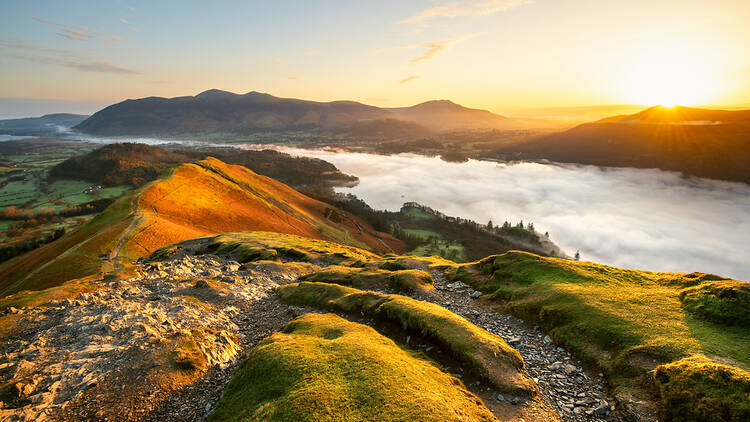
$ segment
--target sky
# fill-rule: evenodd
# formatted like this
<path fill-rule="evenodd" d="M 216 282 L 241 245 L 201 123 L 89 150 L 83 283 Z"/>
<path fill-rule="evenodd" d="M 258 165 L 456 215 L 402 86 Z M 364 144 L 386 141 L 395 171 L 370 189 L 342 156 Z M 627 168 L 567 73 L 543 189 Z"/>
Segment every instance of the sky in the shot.
<path fill-rule="evenodd" d="M 467 106 L 507 114 L 523 114 L 523 110 L 622 104 L 670 104 L 750 107 L 750 24 L 749 0 L 619 0 L 536 0 L 264 1 L 4 0 L 0 6 L 0 109 L 23 98 L 27 106 L 37 99 L 48 107 L 95 111 L 101 106 L 131 98 L 192 95 L 213 88 L 240 93 L 257 91 L 279 96 L 324 101 L 347 99 L 388 107 L 411 105 L 433 99 L 448 99 Z"/>

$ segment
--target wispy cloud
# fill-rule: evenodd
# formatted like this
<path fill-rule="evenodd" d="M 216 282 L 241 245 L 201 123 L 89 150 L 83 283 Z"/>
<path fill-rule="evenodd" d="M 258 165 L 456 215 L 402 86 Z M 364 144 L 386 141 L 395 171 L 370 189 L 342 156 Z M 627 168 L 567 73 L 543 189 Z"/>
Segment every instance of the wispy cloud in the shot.
<path fill-rule="evenodd" d="M 453 2 L 428 8 L 400 22 L 403 23 L 415 23 L 443 17 L 448 18 L 454 17 L 481 16 L 486 16 L 509 10 L 528 3 L 532 2 L 532 0 L 485 0 L 481 1 L 471 1 Z"/>
<path fill-rule="evenodd" d="M 122 18 L 121 20 L 120 18 L 120 22 L 124 24 L 128 24 L 129 23 L 126 19 Z"/>
<path fill-rule="evenodd" d="M 400 80 L 399 82 L 400 84 L 404 84 L 412 81 L 419 78 L 419 76 L 417 75 L 411 75 Z"/>
<path fill-rule="evenodd" d="M 18 41 L 14 41 L 0 40 L 0 48 L 20 51 L 19 52 L 8 56 L 16 59 L 30 62 L 46 64 L 75 69 L 80 71 L 117 74 L 122 75 L 141 75 L 142 73 L 134 70 L 121 67 L 113 64 L 79 55 L 68 50 L 52 49 L 43 47 L 39 47 Z M 66 34 L 58 33 L 58 35 L 66 37 Z"/>
<path fill-rule="evenodd" d="M 78 41 L 86 41 L 92 39 L 98 39 L 108 45 L 116 45 L 112 42 L 121 42 L 122 40 L 119 36 L 115 36 L 104 32 L 97 31 L 84 27 L 65 23 L 49 19 L 35 17 L 30 18 L 40 23 L 63 28 L 62 31 L 55 34 L 59 36 L 68 39 Z M 120 20 L 124 23 L 129 23 L 124 19 Z"/>
<path fill-rule="evenodd" d="M 290 80 L 300 80 L 301 78 L 301 76 L 293 75 L 287 76 L 287 79 Z"/>
<path fill-rule="evenodd" d="M 82 57 L 72 55 L 59 57 L 45 56 L 34 56 L 17 54 L 10 57 L 31 62 L 55 65 L 74 69 L 82 71 L 104 73 L 109 73 L 125 75 L 140 75 L 141 73 L 130 69 L 124 68 L 105 62 L 97 61 Z"/>
<path fill-rule="evenodd" d="M 83 38 L 76 36 L 72 35 L 63 33 L 57 33 L 55 34 L 61 37 L 73 40 L 82 41 L 89 41 L 85 38 Z"/>
<path fill-rule="evenodd" d="M 477 35 L 478 34 L 472 34 L 464 36 L 450 39 L 422 43 L 410 44 L 402 47 L 405 48 L 417 48 L 426 50 L 424 53 L 410 60 L 411 64 L 431 59 L 458 43 L 464 41 Z"/>

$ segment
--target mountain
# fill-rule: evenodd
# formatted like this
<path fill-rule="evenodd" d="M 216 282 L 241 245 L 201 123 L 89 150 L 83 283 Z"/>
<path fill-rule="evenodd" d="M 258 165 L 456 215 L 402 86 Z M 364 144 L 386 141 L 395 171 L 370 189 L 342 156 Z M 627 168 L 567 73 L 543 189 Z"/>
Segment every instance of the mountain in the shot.
<path fill-rule="evenodd" d="M 713 110 L 681 107 L 665 107 L 657 106 L 629 115 L 616 116 L 580 125 L 566 131 L 542 137 L 497 151 L 501 156 L 511 159 L 544 159 L 561 162 L 620 167 L 653 168 L 681 172 L 687 175 L 750 183 L 750 110 L 738 111 Z"/>
<path fill-rule="evenodd" d="M 6 294 L 24 289 L 39 289 L 71 279 L 95 275 L 144 256 L 163 246 L 193 237 L 237 230 L 254 230 L 293 234 L 313 239 L 326 239 L 378 252 L 401 252 L 405 249 L 402 243 L 389 235 L 375 231 L 369 225 L 350 214 L 308 197 L 277 181 L 255 173 L 245 167 L 227 164 L 214 158 L 208 158 L 199 162 L 183 164 L 176 168 L 167 176 L 122 197 L 87 224 L 52 243 L 0 265 L 0 293 Z"/>
<path fill-rule="evenodd" d="M 409 107 L 385 109 L 350 101 L 319 102 L 275 97 L 268 94 L 252 92 L 243 95 L 212 89 L 194 96 L 170 98 L 151 97 L 126 101 L 106 107 L 74 127 L 81 132 L 104 136 L 197 134 L 215 132 L 232 134 L 301 129 L 333 130 L 339 132 L 351 129 L 353 135 L 387 136 L 393 134 L 411 136 L 421 136 L 433 131 L 439 131 L 472 128 L 517 129 L 535 125 L 548 127 L 549 122 L 510 119 L 484 110 L 470 109 L 448 101 L 432 101 Z M 403 121 L 411 123 L 406 126 Z"/>
<path fill-rule="evenodd" d="M 79 124 L 90 116 L 83 115 L 60 113 L 55 114 L 50 114 L 38 117 L 0 120 L 0 134 L 14 135 L 19 136 L 35 136 L 55 134 L 65 131 Z"/>
<path fill-rule="evenodd" d="M 447 100 L 434 100 L 408 107 L 386 109 L 403 120 L 412 121 L 424 126 L 433 128 L 440 131 L 473 128 L 508 128 L 514 125 L 513 120 L 487 111 L 467 108 Z"/>

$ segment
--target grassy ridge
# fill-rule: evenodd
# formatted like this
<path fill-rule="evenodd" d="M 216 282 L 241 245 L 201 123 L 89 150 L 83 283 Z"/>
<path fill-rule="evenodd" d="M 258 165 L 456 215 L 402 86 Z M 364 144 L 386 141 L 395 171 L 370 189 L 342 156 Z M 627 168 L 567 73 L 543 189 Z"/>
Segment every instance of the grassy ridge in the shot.
<path fill-rule="evenodd" d="M 419 270 L 407 270 L 391 271 L 374 268 L 355 268 L 343 266 L 330 266 L 300 278 L 300 280 L 332 283 L 362 288 L 386 288 L 406 292 L 428 292 L 432 290 L 433 280 L 429 273 Z"/>
<path fill-rule="evenodd" d="M 371 328 L 360 324 L 349 322 L 335 315 L 306 314 L 289 323 L 281 333 L 276 333 L 264 340 L 254 349 L 236 372 L 209 420 L 214 421 L 264 420 L 273 421 L 422 421 L 492 421 L 496 420 L 487 408 L 456 379 L 444 373 L 431 364 L 401 349 L 394 343 Z"/>
<path fill-rule="evenodd" d="M 750 330 L 744 320 L 748 310 L 747 297 L 750 293 L 750 285 L 708 274 L 659 273 L 616 268 L 594 263 L 548 258 L 521 252 L 509 252 L 459 267 L 451 277 L 472 283 L 474 287 L 488 294 L 501 310 L 510 312 L 526 320 L 543 326 L 554 338 L 604 370 L 619 395 L 650 399 L 660 397 L 654 386 L 651 370 L 689 356 L 704 356 L 733 365 L 744 374 L 750 365 Z M 687 421 L 691 415 L 683 415 Z"/>
<path fill-rule="evenodd" d="M 278 289 L 279 298 L 290 303 L 326 308 L 351 313 L 365 313 L 378 318 L 395 322 L 405 328 L 429 337 L 451 352 L 474 372 L 490 381 L 502 391 L 525 396 L 532 396 L 536 394 L 536 385 L 519 371 L 525 366 L 523 360 L 518 352 L 506 344 L 504 340 L 470 323 L 463 318 L 437 305 L 403 296 L 364 291 L 328 283 L 303 282 L 283 286 Z"/>

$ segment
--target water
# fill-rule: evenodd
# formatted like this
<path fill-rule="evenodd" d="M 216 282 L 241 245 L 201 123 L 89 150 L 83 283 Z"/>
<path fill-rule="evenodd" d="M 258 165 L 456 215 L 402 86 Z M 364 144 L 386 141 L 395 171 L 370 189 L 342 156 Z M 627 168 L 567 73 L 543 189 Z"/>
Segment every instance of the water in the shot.
<path fill-rule="evenodd" d="M 483 223 L 492 220 L 495 225 L 507 220 L 511 222 L 533 222 L 537 232 L 549 231 L 551 238 L 571 256 L 579 249 L 583 259 L 621 267 L 658 271 L 709 272 L 742 280 L 750 280 L 747 240 L 750 236 L 750 185 L 695 178 L 684 179 L 677 173 L 658 170 L 598 168 L 593 166 L 557 165 L 530 163 L 511 165 L 472 160 L 466 163 L 448 163 L 439 159 L 407 154 L 388 156 L 357 153 L 297 149 L 278 147 L 283 152 L 320 158 L 333 163 L 342 171 L 360 177 L 359 186 L 337 190 L 353 193 L 377 209 L 398 210 L 403 202 L 415 201 L 454 216 L 468 218 Z"/>

